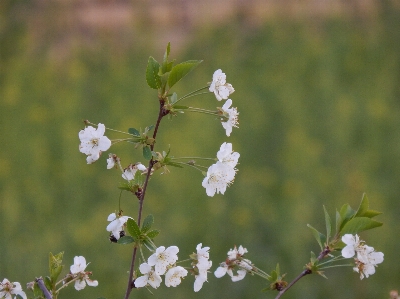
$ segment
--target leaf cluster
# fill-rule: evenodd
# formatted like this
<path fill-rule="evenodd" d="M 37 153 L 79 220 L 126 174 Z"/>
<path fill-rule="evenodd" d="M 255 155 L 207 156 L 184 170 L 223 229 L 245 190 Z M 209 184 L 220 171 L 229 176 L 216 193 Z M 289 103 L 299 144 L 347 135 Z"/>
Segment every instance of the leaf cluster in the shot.
<path fill-rule="evenodd" d="M 135 243 L 134 245 L 139 248 L 142 243 L 147 248 L 152 251 L 156 248 L 155 244 L 153 243 L 153 239 L 159 235 L 160 231 L 156 229 L 150 230 L 154 222 L 154 217 L 150 213 L 144 220 L 141 229 L 135 220 L 131 218 L 128 219 L 127 224 L 127 230 L 130 236 L 125 236 L 120 238 L 117 243 L 125 245 L 126 244 Z"/>
<path fill-rule="evenodd" d="M 349 204 L 344 204 L 339 211 L 336 209 L 335 226 L 332 225 L 332 221 L 325 207 L 324 208 L 326 231 L 326 235 L 320 232 L 309 224 L 307 225 L 311 230 L 322 251 L 325 248 L 338 249 L 343 245 L 340 241 L 340 237 L 346 234 L 356 234 L 360 232 L 382 226 L 384 223 L 371 219 L 374 217 L 382 213 L 369 208 L 369 201 L 365 193 L 363 195 L 361 202 L 357 210 L 352 209 Z"/>
<path fill-rule="evenodd" d="M 169 61 L 170 49 L 170 43 L 168 43 L 164 56 L 163 61 L 161 64 L 154 59 L 154 58 L 150 56 L 148 62 L 146 70 L 146 80 L 149 87 L 153 88 L 158 90 L 159 98 L 165 99 L 170 89 L 178 82 L 201 63 L 203 60 L 190 60 L 174 65 L 175 60 Z"/>

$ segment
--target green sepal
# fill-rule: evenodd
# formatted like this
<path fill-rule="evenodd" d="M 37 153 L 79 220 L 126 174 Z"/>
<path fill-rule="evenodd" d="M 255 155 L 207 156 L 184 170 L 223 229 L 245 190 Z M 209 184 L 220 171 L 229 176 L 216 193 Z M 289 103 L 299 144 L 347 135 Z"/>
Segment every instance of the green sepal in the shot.
<path fill-rule="evenodd" d="M 371 210 L 369 208 L 369 201 L 365 193 L 364 192 L 362 200 L 358 209 L 355 215 L 355 217 L 366 217 L 371 218 L 383 213 L 377 211 Z"/>
<path fill-rule="evenodd" d="M 53 255 L 50 251 L 49 256 L 49 269 L 51 282 L 54 283 L 56 282 L 63 268 L 62 261 L 64 252 L 61 252 L 55 255 Z"/>
<path fill-rule="evenodd" d="M 150 55 L 148 62 L 146 72 L 146 79 L 147 83 L 151 88 L 155 89 L 159 89 L 161 86 L 161 80 L 158 74 L 159 72 L 160 66 L 158 62 L 152 57 Z"/>
<path fill-rule="evenodd" d="M 149 146 L 145 146 L 144 148 L 143 146 L 143 157 L 147 160 L 151 160 L 152 156 L 152 154 L 151 150 Z"/>
<path fill-rule="evenodd" d="M 140 137 L 140 133 L 137 129 L 133 128 L 129 128 L 128 131 L 129 134 Z"/>
<path fill-rule="evenodd" d="M 148 238 L 149 237 L 151 239 L 153 239 L 157 236 L 159 235 L 160 231 L 155 229 L 156 230 L 152 230 L 150 231 L 146 234 Z"/>
<path fill-rule="evenodd" d="M 340 232 L 341 235 L 348 234 L 354 234 L 367 230 L 382 226 L 384 224 L 383 223 L 370 219 L 372 218 L 366 217 L 355 217 L 347 222 L 343 227 Z"/>
<path fill-rule="evenodd" d="M 140 238 L 141 232 L 139 227 L 135 220 L 134 220 L 131 218 L 129 218 L 127 222 L 127 229 L 130 235 L 136 240 L 138 240 Z"/>
<path fill-rule="evenodd" d="M 331 219 L 324 205 L 323 207 L 325 216 L 326 232 L 326 242 L 329 243 L 329 240 L 332 234 L 332 228 Z M 326 245 L 328 245 L 327 243 Z"/>
<path fill-rule="evenodd" d="M 144 219 L 141 230 L 142 233 L 145 233 L 149 231 L 154 222 L 154 218 L 153 215 L 149 214 L 151 215 L 149 215 Z"/>
<path fill-rule="evenodd" d="M 125 245 L 128 244 L 133 243 L 135 241 L 133 237 L 131 236 L 124 236 L 120 238 L 117 242 L 117 244 Z"/>
<path fill-rule="evenodd" d="M 53 289 L 53 285 L 51 281 L 51 278 L 48 276 L 46 276 L 43 280 L 43 281 L 45 285 L 48 290 L 52 290 Z M 54 284 L 55 286 L 55 281 Z"/>
<path fill-rule="evenodd" d="M 320 247 L 322 251 L 324 247 L 323 245 L 325 244 L 326 240 L 326 236 L 321 233 L 309 224 L 306 225 L 311 229 L 311 230 L 315 238 L 320 246 Z"/>
<path fill-rule="evenodd" d="M 169 75 L 168 80 L 168 84 L 169 88 L 171 88 L 191 71 L 196 67 L 203 61 L 201 60 L 190 60 L 185 62 L 184 62 L 177 65 L 172 68 Z"/>
<path fill-rule="evenodd" d="M 190 107 L 188 106 L 184 106 L 176 105 L 172 107 L 174 108 L 172 109 L 181 109 L 182 110 L 187 109 Z"/>

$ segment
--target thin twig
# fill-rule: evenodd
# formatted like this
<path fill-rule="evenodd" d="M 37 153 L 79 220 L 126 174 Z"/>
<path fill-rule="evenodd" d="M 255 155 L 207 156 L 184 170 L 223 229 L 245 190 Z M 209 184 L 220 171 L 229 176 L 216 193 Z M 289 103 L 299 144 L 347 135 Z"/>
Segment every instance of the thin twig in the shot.
<path fill-rule="evenodd" d="M 42 277 L 38 277 L 40 278 L 36 278 L 35 280 L 37 283 L 40 289 L 42 290 L 43 294 L 46 298 L 47 299 L 52 299 L 52 296 L 44 284 Z"/>

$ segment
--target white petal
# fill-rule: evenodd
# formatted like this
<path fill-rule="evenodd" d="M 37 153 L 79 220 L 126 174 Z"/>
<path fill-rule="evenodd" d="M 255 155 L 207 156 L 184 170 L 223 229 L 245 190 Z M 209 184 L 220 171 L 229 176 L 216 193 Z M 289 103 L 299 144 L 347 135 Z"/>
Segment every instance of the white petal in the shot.
<path fill-rule="evenodd" d="M 146 275 L 142 276 L 141 276 L 136 279 L 134 283 L 135 287 L 139 288 L 141 287 L 145 287 L 147 284 L 148 280 L 148 276 Z"/>
<path fill-rule="evenodd" d="M 98 286 L 98 282 L 97 280 L 93 280 L 86 278 L 85 280 L 88 285 L 91 286 L 95 287 Z"/>
<path fill-rule="evenodd" d="M 83 280 L 78 280 L 76 281 L 75 282 L 75 286 L 74 284 L 75 289 L 79 291 L 80 290 L 84 289 L 86 285 L 85 281 Z"/>
<path fill-rule="evenodd" d="M 227 266 L 225 267 L 218 267 L 214 273 L 214 274 L 217 278 L 221 278 L 222 277 L 227 273 L 228 268 Z"/>
<path fill-rule="evenodd" d="M 112 213 L 108 216 L 107 221 L 112 221 L 116 219 L 117 218 L 116 213 Z"/>

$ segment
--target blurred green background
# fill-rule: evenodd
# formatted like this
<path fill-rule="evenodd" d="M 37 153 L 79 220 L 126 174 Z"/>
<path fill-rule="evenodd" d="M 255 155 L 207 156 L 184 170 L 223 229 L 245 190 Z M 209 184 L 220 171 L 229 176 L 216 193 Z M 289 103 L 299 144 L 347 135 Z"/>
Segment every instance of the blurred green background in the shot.
<path fill-rule="evenodd" d="M 144 76 L 148 55 L 161 60 L 168 40 L 172 43 L 171 57 L 178 60 L 204 59 L 203 63 L 174 89 L 181 96 L 210 82 L 214 71 L 220 67 L 236 90 L 231 97 L 240 114 L 240 126 L 228 139 L 218 121 L 205 115 L 185 114 L 161 123 L 156 150 L 166 150 L 170 144 L 173 155 L 214 157 L 222 141 L 230 142 L 241 155 L 235 182 L 223 196 L 207 197 L 201 184 L 203 177 L 192 169 L 171 169 L 171 174 L 152 177 L 144 206 L 145 214 L 152 213 L 162 234 L 156 240 L 157 245 L 178 245 L 180 260 L 193 252 L 198 242 L 211 247 L 212 271 L 225 259 L 227 251 L 236 244 L 247 247 L 249 260 L 269 272 L 279 263 L 288 280 L 292 280 L 308 261 L 311 250 L 317 253 L 319 248 L 305 224 L 324 230 L 323 204 L 331 213 L 345 203 L 357 208 L 364 191 L 368 195 L 372 208 L 384 212 L 377 220 L 384 221 L 384 227 L 360 234 L 368 244 L 385 253 L 385 262 L 378 267 L 375 275 L 361 281 L 351 268 L 338 268 L 327 271 L 328 280 L 315 276 L 304 277 L 284 298 L 388 298 L 390 290 L 400 288 L 399 224 L 400 204 L 400 7 L 397 1 L 284 1 L 280 5 L 274 1 L 218 1 L 199 3 L 195 1 L 23 1 L 3 0 L 0 5 L 0 135 L 2 139 L 0 162 L 0 277 L 24 283 L 47 274 L 48 252 L 65 251 L 66 272 L 76 255 L 84 255 L 100 286 L 77 292 L 71 287 L 61 298 L 123 298 L 132 248 L 109 243 L 106 217 L 118 208 L 120 172 L 106 169 L 105 155 L 94 165 L 86 165 L 85 156 L 78 151 L 78 133 L 83 127 L 83 118 L 119 130 L 154 124 L 158 105 L 156 92 L 147 87 Z M 199 293 L 193 293 L 193 277 L 189 277 L 177 288 L 160 287 L 153 296 L 145 289 L 133 292 L 131 298 L 274 298 L 275 294 L 259 292 L 267 284 L 259 277 L 249 277 L 233 284 L 228 277 L 217 279 L 211 274 Z M 127 144 L 117 144 L 110 151 L 119 155 L 125 165 L 143 160 L 140 153 Z M 186 104 L 211 109 L 221 105 L 212 94 L 187 100 Z M 121 199 L 125 215 L 137 217 L 137 203 L 127 192 Z M 111 139 L 121 137 L 114 133 L 106 133 Z"/>

